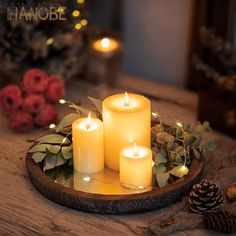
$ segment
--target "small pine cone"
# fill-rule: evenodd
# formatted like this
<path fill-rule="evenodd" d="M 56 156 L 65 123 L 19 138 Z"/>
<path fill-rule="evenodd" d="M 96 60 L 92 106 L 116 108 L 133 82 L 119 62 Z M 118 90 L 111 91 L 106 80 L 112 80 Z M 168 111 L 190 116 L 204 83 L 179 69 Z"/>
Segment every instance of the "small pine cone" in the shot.
<path fill-rule="evenodd" d="M 236 217 L 232 215 L 226 211 L 219 211 L 215 212 L 210 212 L 205 214 L 204 217 L 204 223 L 207 228 L 212 230 L 224 233 L 228 233 L 228 234 L 236 232 Z"/>
<path fill-rule="evenodd" d="M 189 203 L 190 209 L 194 212 L 201 214 L 218 209 L 224 204 L 224 198 L 223 193 L 216 184 L 211 181 L 204 179 L 198 184 L 194 185 L 192 191 L 190 192 L 189 199 Z"/>

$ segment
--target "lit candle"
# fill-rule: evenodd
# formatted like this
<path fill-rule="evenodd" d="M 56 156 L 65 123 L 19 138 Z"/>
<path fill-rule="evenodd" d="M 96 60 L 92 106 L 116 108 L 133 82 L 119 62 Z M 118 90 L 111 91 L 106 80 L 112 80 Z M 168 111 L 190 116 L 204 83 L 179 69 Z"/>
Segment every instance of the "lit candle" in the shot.
<path fill-rule="evenodd" d="M 104 37 L 104 38 L 96 40 L 97 41 L 94 41 L 92 45 L 93 49 L 94 49 L 99 52 L 106 53 L 112 53 L 120 49 L 121 45 L 120 45 L 119 41 L 116 40 L 116 39 L 109 37 Z"/>
<path fill-rule="evenodd" d="M 103 114 L 104 134 L 105 156 L 105 163 L 107 167 L 118 172 L 119 168 L 119 156 L 120 150 L 124 148 L 129 146 L 131 142 L 135 139 L 141 146 L 150 147 L 151 128 L 151 122 L 150 101 L 143 96 L 135 94 L 129 94 L 119 94 L 111 96 L 107 98 L 103 101 Z"/>
<path fill-rule="evenodd" d="M 125 186 L 128 187 L 140 189 L 143 188 L 151 187 L 152 179 L 152 151 L 148 148 L 146 147 L 136 146 L 136 143 L 134 141 L 133 147 L 125 148 L 121 150 L 120 155 L 120 183 Z"/>
<path fill-rule="evenodd" d="M 73 157 L 74 169 L 79 172 L 86 173 L 95 173 L 101 171 L 104 167 L 104 152 L 103 129 L 103 123 L 99 119 L 95 118 L 91 118 L 91 114 L 89 113 L 88 117 L 79 119 L 73 122 L 72 126 L 73 148 Z"/>

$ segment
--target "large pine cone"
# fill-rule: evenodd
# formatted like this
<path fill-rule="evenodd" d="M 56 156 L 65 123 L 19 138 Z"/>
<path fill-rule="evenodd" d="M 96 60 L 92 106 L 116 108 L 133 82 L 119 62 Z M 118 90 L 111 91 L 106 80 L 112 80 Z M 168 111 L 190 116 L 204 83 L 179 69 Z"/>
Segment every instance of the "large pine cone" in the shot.
<path fill-rule="evenodd" d="M 194 185 L 192 191 L 190 192 L 189 201 L 190 209 L 194 212 L 202 214 L 206 212 L 212 211 L 220 208 L 224 203 L 224 198 L 223 193 L 216 184 L 211 181 L 204 179 L 198 184 Z"/>
<path fill-rule="evenodd" d="M 232 233 L 236 232 L 236 217 L 232 215 L 226 211 L 216 211 L 218 212 L 214 212 L 206 213 L 204 216 L 204 223 L 207 228 L 213 230 L 225 233 Z"/>

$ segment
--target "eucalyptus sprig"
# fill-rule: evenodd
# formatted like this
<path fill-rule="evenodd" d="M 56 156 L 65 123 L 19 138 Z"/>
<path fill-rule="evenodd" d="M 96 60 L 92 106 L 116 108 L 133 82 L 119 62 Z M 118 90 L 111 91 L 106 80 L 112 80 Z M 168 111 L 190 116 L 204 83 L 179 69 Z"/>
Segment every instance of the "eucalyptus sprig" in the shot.
<path fill-rule="evenodd" d="M 75 104 L 69 101 L 66 101 L 62 99 L 59 102 L 62 104 L 69 104 L 69 107 L 73 108 L 76 113 L 71 113 L 67 115 L 61 120 L 57 126 L 54 124 L 50 124 L 49 128 L 51 129 L 52 133 L 44 136 L 36 140 L 36 144 L 28 150 L 28 153 L 32 155 L 32 159 L 33 159 L 35 163 L 42 163 L 43 169 L 44 171 L 49 170 L 54 168 L 65 164 L 72 165 L 73 150 L 72 141 L 72 123 L 77 119 L 84 116 L 87 116 L 90 111 L 94 117 L 100 118 L 101 116 L 102 102 L 96 98 L 88 97 L 95 107 L 94 111 Z"/>
<path fill-rule="evenodd" d="M 178 178 L 182 177 L 188 173 L 188 165 L 189 167 L 193 158 L 199 159 L 206 155 L 215 148 L 214 142 L 210 141 L 206 143 L 203 142 L 203 133 L 211 131 L 210 127 L 209 122 L 199 123 L 195 126 L 187 125 L 183 125 L 179 122 L 175 122 L 175 126 L 168 126 L 161 123 L 155 125 L 152 129 L 152 141 L 153 159 L 154 163 L 153 168 L 153 186 L 157 185 L 162 188 Z"/>

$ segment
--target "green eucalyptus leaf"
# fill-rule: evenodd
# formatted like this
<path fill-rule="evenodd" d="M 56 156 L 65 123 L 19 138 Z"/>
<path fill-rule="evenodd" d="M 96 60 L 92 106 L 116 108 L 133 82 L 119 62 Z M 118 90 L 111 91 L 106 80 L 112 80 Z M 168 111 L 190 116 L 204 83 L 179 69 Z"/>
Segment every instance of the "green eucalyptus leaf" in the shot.
<path fill-rule="evenodd" d="M 90 98 L 90 100 L 94 105 L 99 113 L 102 114 L 102 101 L 98 99 L 92 97 L 88 97 L 89 100 Z"/>
<path fill-rule="evenodd" d="M 201 134 L 205 132 L 205 127 L 201 124 L 200 124 L 196 127 L 195 131 L 196 133 Z"/>
<path fill-rule="evenodd" d="M 47 144 L 36 144 L 36 145 L 29 149 L 28 152 L 28 153 L 41 152 L 46 152 L 46 149 L 51 147 L 53 145 Z"/>
<path fill-rule="evenodd" d="M 166 156 L 163 155 L 163 152 L 158 152 L 154 154 L 154 159 L 156 164 L 158 165 L 160 163 L 167 163 L 167 159 Z"/>
<path fill-rule="evenodd" d="M 204 127 L 206 132 L 207 132 L 211 131 L 210 124 L 208 121 L 205 121 L 203 124 Z"/>
<path fill-rule="evenodd" d="M 58 145 L 52 145 L 52 146 L 48 148 L 48 151 L 53 154 L 57 154 L 61 149 L 62 148 Z"/>
<path fill-rule="evenodd" d="M 56 132 L 59 132 L 60 130 L 72 125 L 73 122 L 80 117 L 79 114 L 75 113 L 71 113 L 67 115 L 59 122 L 57 129 L 56 127 Z"/>
<path fill-rule="evenodd" d="M 50 153 L 47 149 L 46 156 L 44 164 L 44 171 L 55 168 L 56 167 L 57 155 L 55 154 Z"/>
<path fill-rule="evenodd" d="M 183 170 L 183 166 L 181 165 L 182 166 L 177 166 L 170 170 L 168 172 L 173 175 L 180 178 L 181 177 L 185 175 L 187 175 L 188 171 L 189 171 L 187 167 Z"/>
<path fill-rule="evenodd" d="M 202 140 L 202 136 L 197 136 L 195 140 L 192 144 L 192 147 L 197 148 L 200 146 Z"/>
<path fill-rule="evenodd" d="M 166 173 L 157 173 L 156 176 L 157 181 L 158 185 L 160 188 L 164 187 L 168 185 L 169 174 L 168 172 Z"/>
<path fill-rule="evenodd" d="M 164 130 L 164 128 L 162 124 L 156 124 L 153 128 L 152 126 L 152 130 L 155 134 L 158 133 L 165 131 Z"/>
<path fill-rule="evenodd" d="M 182 136 L 183 132 L 182 127 L 177 126 L 176 129 L 176 138 L 180 138 Z"/>
<path fill-rule="evenodd" d="M 152 167 L 152 186 L 156 186 L 157 184 L 156 176 L 157 170 L 157 166 L 155 163 Z"/>
<path fill-rule="evenodd" d="M 73 158 L 71 158 L 68 162 L 68 166 L 72 166 L 73 164 Z"/>
<path fill-rule="evenodd" d="M 189 135 L 188 139 L 186 141 L 189 146 L 192 146 L 196 139 L 196 137 L 191 135 Z"/>
<path fill-rule="evenodd" d="M 44 157 L 45 159 L 46 153 L 39 152 L 35 152 L 34 154 L 33 152 L 32 159 L 33 159 L 35 163 L 41 163 L 39 162 L 43 161 Z"/>
<path fill-rule="evenodd" d="M 162 173 L 166 171 L 166 166 L 164 164 L 160 164 L 158 165 L 157 166 L 156 173 Z"/>
<path fill-rule="evenodd" d="M 49 134 L 47 135 L 42 137 L 36 140 L 39 144 L 45 143 L 50 144 L 61 144 L 63 141 L 63 144 L 69 144 L 70 142 L 70 141 L 67 137 L 57 134 Z"/>
<path fill-rule="evenodd" d="M 175 152 L 180 156 L 184 156 L 185 154 L 185 150 L 183 146 L 178 146 L 175 148 Z"/>
<path fill-rule="evenodd" d="M 214 142 L 211 140 L 209 142 L 208 140 L 207 147 L 210 152 L 214 150 L 216 146 Z"/>
<path fill-rule="evenodd" d="M 82 113 L 83 115 L 88 116 L 88 115 L 90 112 L 92 116 L 95 117 L 96 117 L 96 116 L 95 112 L 92 111 L 81 106 L 75 105 L 76 104 L 72 104 L 68 106 L 77 110 L 77 111 Z"/>
<path fill-rule="evenodd" d="M 194 155 L 197 160 L 200 160 L 201 159 L 201 155 L 199 151 L 194 148 L 193 149 Z"/>
<path fill-rule="evenodd" d="M 68 160 L 63 158 L 63 156 L 60 152 L 58 156 L 57 154 L 56 161 L 56 166 L 60 166 L 66 163 Z"/>
<path fill-rule="evenodd" d="M 72 158 L 73 154 L 72 150 L 72 146 L 63 146 L 61 151 L 64 158 L 65 159 L 67 160 Z"/>
<path fill-rule="evenodd" d="M 174 136 L 171 135 L 164 131 L 162 132 L 160 132 L 156 134 L 156 140 L 157 142 L 162 144 L 166 142 L 168 143 L 169 142 L 174 142 L 175 139 Z"/>

